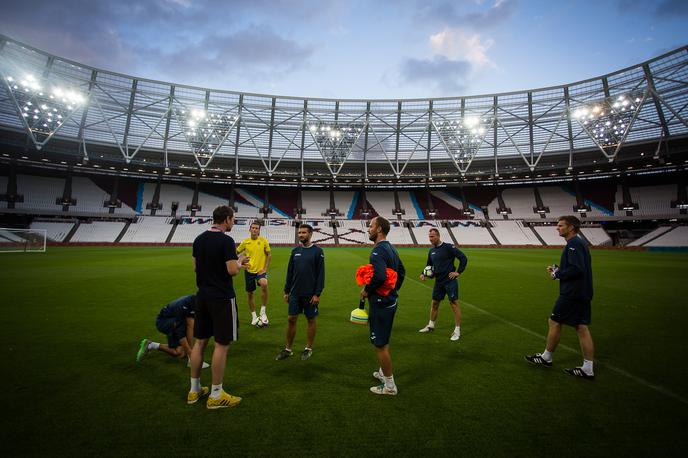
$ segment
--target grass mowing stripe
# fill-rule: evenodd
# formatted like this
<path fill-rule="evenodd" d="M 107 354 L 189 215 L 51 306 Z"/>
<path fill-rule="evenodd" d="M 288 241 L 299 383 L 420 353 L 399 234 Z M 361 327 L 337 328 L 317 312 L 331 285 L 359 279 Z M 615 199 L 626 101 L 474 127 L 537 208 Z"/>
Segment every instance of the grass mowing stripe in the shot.
<path fill-rule="evenodd" d="M 688 405 L 688 400 L 677 394 L 661 386 L 634 375 L 625 370 L 606 362 L 597 360 L 597 363 L 644 386 L 654 390 L 660 393 L 673 398 L 687 405 Z M 519 325 L 496 315 L 476 305 L 460 300 L 460 303 L 510 326 L 520 330 L 535 337 L 546 340 L 546 336 Z M 559 343 L 558 348 L 562 348 L 574 354 L 579 354 L 579 351 L 567 345 Z M 417 284 L 428 289 L 433 288 L 413 278 L 408 277 L 408 279 Z"/>

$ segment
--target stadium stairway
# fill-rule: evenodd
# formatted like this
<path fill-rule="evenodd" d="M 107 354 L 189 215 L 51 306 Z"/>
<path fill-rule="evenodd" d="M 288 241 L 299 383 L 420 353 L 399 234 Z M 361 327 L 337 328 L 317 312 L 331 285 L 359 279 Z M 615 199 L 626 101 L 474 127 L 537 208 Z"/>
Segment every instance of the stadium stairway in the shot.
<path fill-rule="evenodd" d="M 126 233 L 130 225 L 131 225 L 131 221 L 127 221 L 125 225 L 120 233 L 116 238 L 114 241 L 114 243 L 119 243 Z"/>
<path fill-rule="evenodd" d="M 165 243 L 170 243 L 173 237 L 175 232 L 178 225 L 178 220 L 175 220 L 175 221 L 165 241 Z"/>
<path fill-rule="evenodd" d="M 417 246 L 419 245 L 416 238 L 414 233 L 411 227 L 409 226 L 408 225 L 407 229 L 409 232 L 412 240 L 415 246 Z"/>
<path fill-rule="evenodd" d="M 335 246 L 339 246 L 339 239 L 336 225 L 333 225 L 332 227 L 334 239 Z"/>
<path fill-rule="evenodd" d="M 529 229 L 533 232 L 535 236 L 540 242 L 544 246 L 548 246 L 548 245 L 545 241 L 532 226 L 528 226 Z"/>
<path fill-rule="evenodd" d="M 488 223 L 487 225 L 485 226 L 488 232 L 492 238 L 495 242 L 497 246 L 501 246 L 501 242 L 499 241 L 491 229 L 491 228 Z"/>
<path fill-rule="evenodd" d="M 455 246 L 459 246 L 458 242 L 449 224 L 447 224 L 446 227 L 447 231 L 449 234 Z"/>
<path fill-rule="evenodd" d="M 73 227 L 65 237 L 63 241 L 63 243 L 69 243 L 74 235 L 77 231 L 80 225 L 80 221 L 77 220 L 74 225 Z"/>

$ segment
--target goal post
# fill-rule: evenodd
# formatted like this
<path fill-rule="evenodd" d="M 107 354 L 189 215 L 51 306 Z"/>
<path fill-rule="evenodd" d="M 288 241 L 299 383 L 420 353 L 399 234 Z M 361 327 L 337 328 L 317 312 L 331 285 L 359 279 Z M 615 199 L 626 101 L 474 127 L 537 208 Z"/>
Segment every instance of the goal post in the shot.
<path fill-rule="evenodd" d="M 0 228 L 0 253 L 17 252 L 45 252 L 47 243 L 47 229 L 26 229 Z"/>

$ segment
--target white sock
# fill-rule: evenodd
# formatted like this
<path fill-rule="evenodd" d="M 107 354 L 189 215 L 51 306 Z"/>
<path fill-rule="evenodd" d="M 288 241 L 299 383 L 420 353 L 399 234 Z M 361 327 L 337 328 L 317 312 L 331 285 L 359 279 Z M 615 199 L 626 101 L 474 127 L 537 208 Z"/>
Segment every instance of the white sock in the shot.
<path fill-rule="evenodd" d="M 553 358 L 552 357 L 552 353 L 546 349 L 541 354 L 541 355 L 544 360 L 548 362 L 551 362 Z"/>
<path fill-rule="evenodd" d="M 431 328 L 434 328 L 435 326 L 435 322 L 431 320 L 429 320 L 429 322 L 427 326 Z"/>
<path fill-rule="evenodd" d="M 212 387 L 210 397 L 214 399 L 218 399 L 221 395 L 223 390 L 222 388 L 223 384 L 218 384 L 220 385 L 212 385 Z"/>
<path fill-rule="evenodd" d="M 308 350 L 312 351 L 312 348 L 306 346 L 304 349 L 304 350 Z"/>
<path fill-rule="evenodd" d="M 460 335 L 460 326 L 455 326 L 454 334 L 455 332 L 458 335 Z"/>
<path fill-rule="evenodd" d="M 290 348 L 285 347 L 285 350 L 289 352 L 292 352 L 292 349 Z"/>
<path fill-rule="evenodd" d="M 384 383 L 386 388 L 391 389 L 396 389 L 396 387 L 393 375 L 392 375 L 388 377 L 383 375 L 383 376 L 385 383 Z"/>
<path fill-rule="evenodd" d="M 193 392 L 197 392 L 201 391 L 201 389 L 200 378 L 193 378 L 193 376 L 190 380 L 191 382 L 191 386 L 190 391 Z"/>
<path fill-rule="evenodd" d="M 252 314 L 252 319 L 256 319 L 257 317 L 257 315 L 255 311 L 253 311 Z"/>
<path fill-rule="evenodd" d="M 593 375 L 593 361 L 591 360 L 583 359 L 583 364 L 581 368 L 583 372 L 584 372 L 588 375 Z"/>
<path fill-rule="evenodd" d="M 159 349 L 160 345 L 160 343 L 156 342 L 149 342 L 148 346 L 148 350 L 155 350 Z"/>
<path fill-rule="evenodd" d="M 262 305 L 260 308 L 260 315 L 262 316 L 266 315 L 266 305 Z"/>

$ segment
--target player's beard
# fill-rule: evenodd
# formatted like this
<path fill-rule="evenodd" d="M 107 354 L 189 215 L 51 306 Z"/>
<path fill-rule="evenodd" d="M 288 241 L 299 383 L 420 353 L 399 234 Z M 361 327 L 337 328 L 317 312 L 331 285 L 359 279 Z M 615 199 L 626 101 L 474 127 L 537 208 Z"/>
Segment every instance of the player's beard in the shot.
<path fill-rule="evenodd" d="M 377 238 L 377 233 L 372 233 L 374 234 L 369 234 L 369 240 L 373 242 L 376 242 Z"/>
<path fill-rule="evenodd" d="M 309 245 L 310 243 L 310 238 L 303 239 L 299 238 L 300 242 L 303 246 Z"/>

